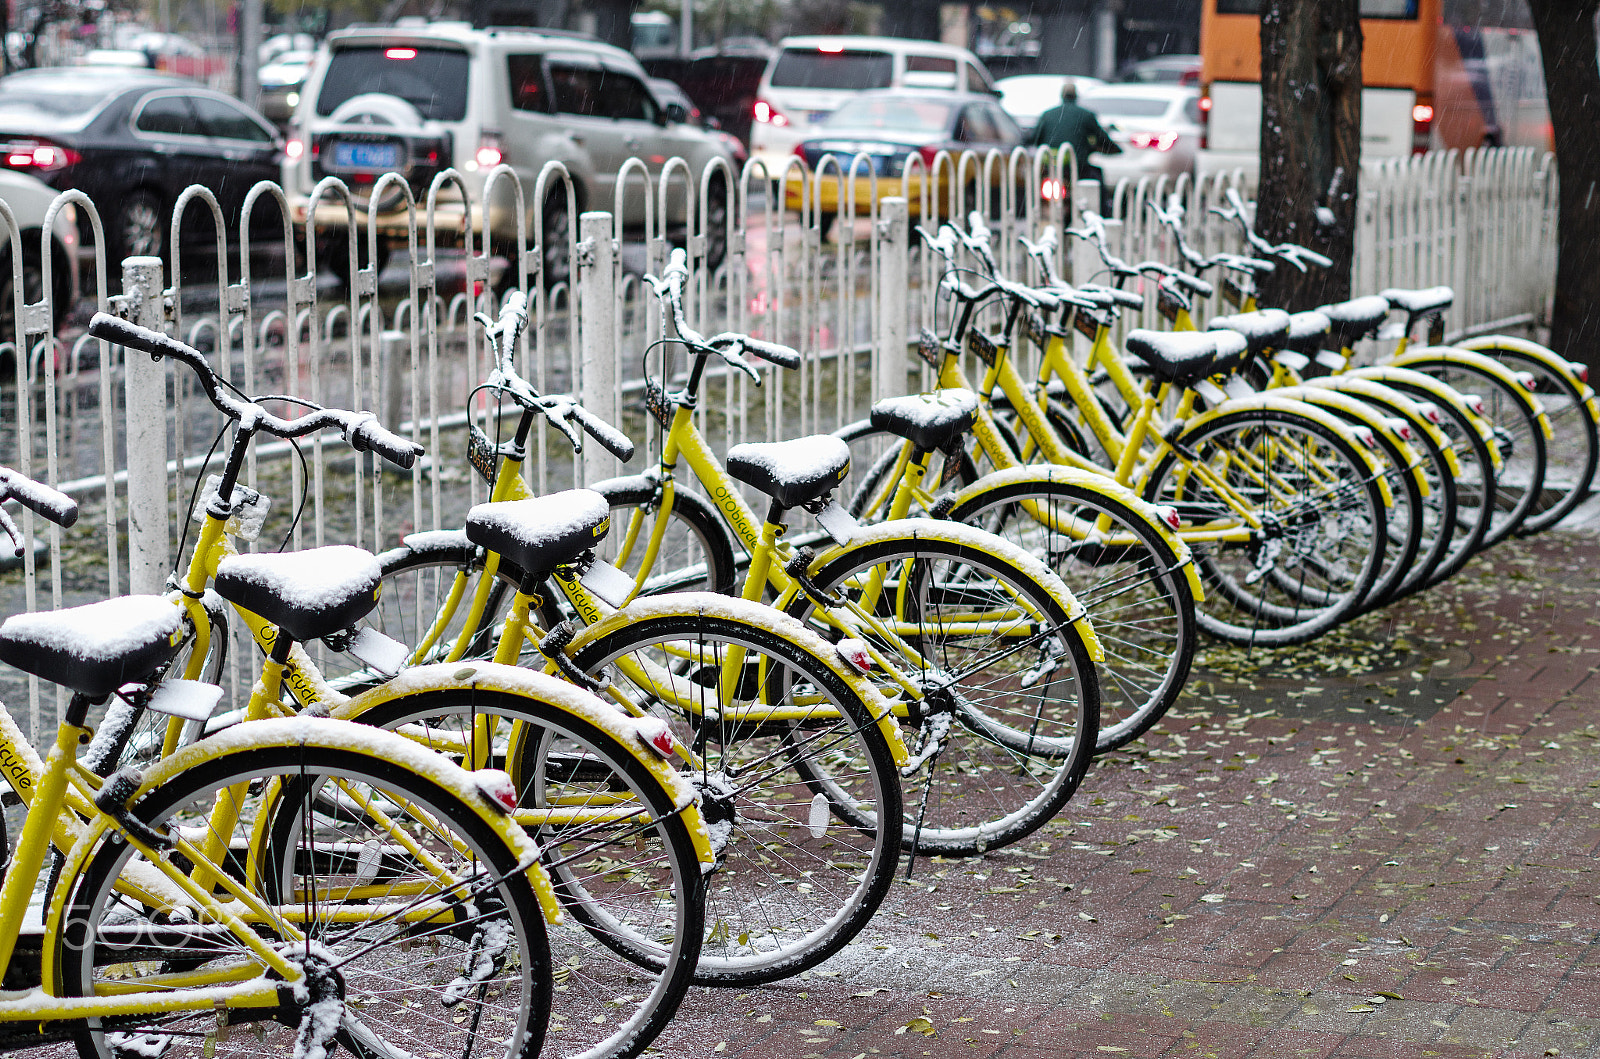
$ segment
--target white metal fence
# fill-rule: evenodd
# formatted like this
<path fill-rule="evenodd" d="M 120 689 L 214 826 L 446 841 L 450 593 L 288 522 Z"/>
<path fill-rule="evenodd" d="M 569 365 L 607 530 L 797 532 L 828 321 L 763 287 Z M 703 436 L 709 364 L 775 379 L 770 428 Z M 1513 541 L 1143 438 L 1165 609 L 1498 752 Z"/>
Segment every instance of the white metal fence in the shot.
<path fill-rule="evenodd" d="M 623 426 L 640 445 L 631 469 L 647 466 L 658 439 L 640 407 L 644 376 L 681 373 L 685 360 L 662 343 L 661 316 L 638 272 L 660 270 L 675 239 L 690 252 L 689 320 L 704 331 L 742 330 L 795 346 L 804 354 L 799 371 L 766 370 L 763 387 L 731 371 L 710 371 L 697 415 L 714 446 L 828 431 L 862 416 L 873 398 L 914 384 L 906 340 L 937 319 L 935 255 L 923 253 L 913 228 L 978 208 L 990 215 L 1002 268 L 1027 279 L 1028 262 L 1015 236 L 1069 223 L 1071 211 L 1098 206 L 1099 189 L 1075 181 L 1070 158 L 1018 150 L 1010 155 L 911 157 L 903 174 L 878 174 L 871 159 L 826 160 L 821 171 L 845 189 L 841 203 L 795 160 L 775 184 L 757 168 L 715 182 L 675 161 L 655 177 L 632 161 L 620 186 L 644 188 L 653 205 L 644 231 L 624 231 L 612 213 L 586 213 L 567 235 L 574 282 L 542 283 L 542 233 L 531 231 L 508 268 L 528 273 L 533 320 L 522 349 L 522 370 L 541 391 L 578 391 L 592 411 Z M 258 445 L 246 477 L 277 502 L 257 548 L 341 542 L 382 550 L 413 530 L 452 526 L 486 491 L 465 463 L 465 424 L 492 411 L 470 397 L 487 370 L 473 313 L 497 308 L 496 269 L 475 233 L 442 228 L 433 205 L 457 178 L 447 171 L 419 196 L 394 175 L 381 179 L 374 200 L 393 183 L 411 220 L 407 239 L 384 274 L 358 268 L 348 286 L 316 277 L 314 255 L 285 221 L 271 261 L 261 244 L 230 254 L 223 215 L 210 191 L 194 186 L 175 203 L 165 268 L 106 262 L 97 205 L 70 191 L 53 208 L 72 203 L 94 234 L 93 302 L 206 348 L 222 375 L 247 394 L 298 394 L 327 405 L 371 409 L 430 452 L 413 472 L 399 473 L 356 458 L 335 441 Z M 48 544 L 0 579 L 2 612 L 75 603 L 130 589 L 153 591 L 178 561 L 191 495 L 212 454 L 222 423 L 182 370 L 139 363 L 130 373 L 105 343 L 56 332 L 51 298 L 25 305 L 18 263 L 13 269 L 14 334 L 0 348 L 11 367 L 0 390 L 0 462 L 60 486 L 81 500 L 85 514 L 70 532 L 21 519 Z M 1536 321 L 1550 298 L 1554 256 L 1554 172 L 1550 159 L 1523 149 L 1500 149 L 1381 163 L 1364 169 L 1356 262 L 1356 290 L 1451 283 L 1459 294 L 1451 322 L 1457 332 Z M 1176 261 L 1175 250 L 1144 204 L 1178 194 L 1186 204 L 1192 243 L 1203 252 L 1240 249 L 1236 230 L 1208 212 L 1236 177 L 1147 181 L 1115 188 L 1108 231 L 1120 257 Z M 615 461 L 590 445 L 580 466 L 560 436 L 544 431 L 529 470 L 540 491 L 618 472 Z M 564 170 L 551 165 L 526 189 L 503 167 L 490 177 L 485 198 L 509 189 L 531 203 L 571 193 Z M 282 189 L 264 182 L 249 194 L 241 232 L 258 210 L 288 217 Z M 1098 269 L 1098 258 L 1062 246 L 1062 273 L 1081 282 Z M 668 195 L 687 196 L 688 232 L 668 231 Z M 350 190 L 331 177 L 311 197 L 344 206 Z M 196 264 L 193 232 L 215 253 Z M 111 297 L 109 276 L 124 271 L 123 295 Z M 30 719 L 38 719 L 38 690 L 30 689 Z M 727 247 L 721 263 L 707 260 L 717 243 Z M 23 260 L 13 233 L 11 262 Z M 337 250 L 356 263 L 354 244 Z M 706 232 L 708 215 L 726 227 Z"/>

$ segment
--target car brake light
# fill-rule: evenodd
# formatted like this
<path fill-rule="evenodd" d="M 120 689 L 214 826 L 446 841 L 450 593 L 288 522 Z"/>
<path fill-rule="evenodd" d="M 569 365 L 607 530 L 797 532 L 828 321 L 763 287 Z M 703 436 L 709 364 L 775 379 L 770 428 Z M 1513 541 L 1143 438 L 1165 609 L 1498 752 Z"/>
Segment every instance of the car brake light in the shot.
<path fill-rule="evenodd" d="M 292 161 L 300 159 L 304 153 L 304 141 L 298 138 L 294 138 L 287 141 L 285 145 L 285 154 L 288 159 Z"/>
<path fill-rule="evenodd" d="M 1063 182 L 1052 178 L 1046 178 L 1041 183 L 1040 193 L 1042 199 L 1049 201 L 1063 200 L 1065 196 L 1065 190 Z"/>
<path fill-rule="evenodd" d="M 834 54 L 839 54 L 843 52 L 844 48 L 843 44 L 824 44 L 818 46 L 818 51 L 823 53 Z"/>
<path fill-rule="evenodd" d="M 483 131 L 480 136 L 480 144 L 473 157 L 480 169 L 488 169 L 500 164 L 503 158 L 502 140 L 498 133 Z"/>
<path fill-rule="evenodd" d="M 81 160 L 81 154 L 70 148 L 34 140 L 20 140 L 3 145 L 5 165 L 11 168 L 47 172 L 52 172 L 77 163 Z"/>
<path fill-rule="evenodd" d="M 1212 99 L 1208 96 L 1204 96 L 1199 99 L 1198 103 L 1200 111 L 1209 112 L 1212 107 Z"/>
<path fill-rule="evenodd" d="M 397 60 L 411 60 L 416 58 L 418 54 L 416 48 L 404 47 L 387 48 L 384 54 L 386 59 Z"/>
<path fill-rule="evenodd" d="M 789 119 L 765 100 L 757 100 L 753 107 L 753 116 L 755 121 L 781 128 L 789 124 Z"/>
<path fill-rule="evenodd" d="M 1203 94 L 1198 100 L 1200 132 L 1200 149 L 1204 150 L 1209 148 L 1209 125 L 1210 115 L 1213 105 L 1213 99 L 1207 94 Z"/>
<path fill-rule="evenodd" d="M 1413 108 L 1412 114 L 1413 120 L 1413 137 L 1412 154 L 1426 153 L 1430 144 L 1431 125 L 1435 116 L 1435 109 L 1429 102 L 1419 101 Z"/>
<path fill-rule="evenodd" d="M 1164 151 L 1170 150 L 1177 141 L 1179 134 L 1175 131 L 1166 131 L 1157 133 L 1133 133 L 1130 137 L 1131 144 L 1137 148 Z"/>
<path fill-rule="evenodd" d="M 935 164 L 935 160 L 939 152 L 939 148 L 929 145 L 924 145 L 918 148 L 920 155 L 928 169 L 931 170 Z"/>

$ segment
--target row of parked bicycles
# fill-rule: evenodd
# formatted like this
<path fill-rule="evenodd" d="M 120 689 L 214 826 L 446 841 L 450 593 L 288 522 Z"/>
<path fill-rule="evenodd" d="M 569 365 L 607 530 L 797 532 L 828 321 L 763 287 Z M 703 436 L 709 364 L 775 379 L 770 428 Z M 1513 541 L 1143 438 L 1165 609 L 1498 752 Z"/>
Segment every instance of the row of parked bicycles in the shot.
<path fill-rule="evenodd" d="M 1254 307 L 1254 277 L 1270 267 L 1312 267 L 1315 254 L 1258 240 L 1233 201 L 1255 256 L 1193 254 L 1176 208 L 1163 211 L 1188 269 L 1115 259 L 1093 214 L 1076 234 L 1099 244 L 1112 284 L 1068 286 L 1053 273 L 1053 232 L 1029 247 L 1040 282 L 1006 280 L 979 219 L 926 238 L 949 265 L 940 286 L 950 325 L 918 342 L 939 388 L 877 402 L 868 420 L 831 434 L 715 452 L 695 423 L 706 371 L 799 366 L 795 350 L 743 334 L 700 335 L 685 319 L 682 251 L 652 284 L 686 365 L 647 390 L 661 455 L 649 472 L 537 497 L 524 471 L 541 423 L 629 460 L 632 441 L 566 395 L 539 393 L 516 369 L 527 304 L 517 292 L 483 326 L 494 369 L 472 396 L 497 412 L 470 430 L 468 460 L 491 490 L 458 530 L 415 534 L 381 556 L 351 547 L 252 552 L 272 501 L 242 481 L 253 439 L 337 432 L 404 469 L 422 452 L 363 413 L 237 392 L 186 344 L 101 313 L 91 334 L 188 368 L 230 427 L 222 469 L 195 490 L 196 536 L 170 593 L 12 617 L 0 626 L 0 660 L 71 690 L 54 742 L 42 755 L 0 711 L 0 769 L 28 809 L 0 891 L 0 1043 L 66 1039 L 101 1059 L 269 1050 L 320 1059 L 339 1046 L 363 1056 L 635 1056 L 659 1036 L 691 984 L 750 986 L 806 971 L 848 945 L 918 857 L 976 855 L 1020 840 L 1061 812 L 1095 757 L 1145 733 L 1181 694 L 1201 632 L 1238 644 L 1287 646 L 1448 576 L 1489 543 L 1554 524 L 1584 497 L 1595 468 L 1597 415 L 1580 370 L 1534 344 L 1499 338 L 1472 348 L 1409 348 L 1407 335 L 1448 308 L 1448 291 L 1394 291 L 1298 315 Z M 261 654 L 248 702 L 225 705 L 220 686 L 231 623 L 242 623 Z M 43 519 L 70 526 L 77 508 L 48 487 L 0 469 L 0 492 Z M 1145 304 L 1124 282 L 1150 279 L 1173 330 L 1110 337 L 1120 311 Z M 1352 368 L 1350 349 L 1397 311 L 1405 320 L 1394 357 Z M 1191 306 L 1214 268 L 1241 311 L 1195 330 Z M 1037 346 L 1037 375 L 1024 377 L 1014 342 Z"/>

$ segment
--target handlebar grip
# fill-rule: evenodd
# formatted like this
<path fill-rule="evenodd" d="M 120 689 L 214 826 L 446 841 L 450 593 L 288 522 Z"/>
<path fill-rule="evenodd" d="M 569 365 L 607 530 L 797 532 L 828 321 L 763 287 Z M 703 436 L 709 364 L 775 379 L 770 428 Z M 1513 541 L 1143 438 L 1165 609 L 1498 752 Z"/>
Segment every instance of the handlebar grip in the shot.
<path fill-rule="evenodd" d="M 791 370 L 799 369 L 801 362 L 801 353 L 786 345 L 748 337 L 741 342 L 745 350 L 777 366 Z"/>
<path fill-rule="evenodd" d="M 145 352 L 153 356 L 168 356 L 210 367 L 203 354 L 189 346 L 162 333 L 98 311 L 91 320 L 88 331 L 91 336 Z"/>
<path fill-rule="evenodd" d="M 0 467 L 0 487 L 25 507 L 46 519 L 64 528 L 72 526 L 80 514 L 78 504 L 73 499 L 49 486 L 34 481 L 15 471 Z"/>
<path fill-rule="evenodd" d="M 1321 268 L 1331 268 L 1333 263 L 1332 259 L 1319 253 L 1303 247 L 1296 247 L 1293 251 L 1294 255 Z"/>
<path fill-rule="evenodd" d="M 421 445 L 414 443 L 391 432 L 379 425 L 375 418 L 366 418 L 359 423 L 347 434 L 347 440 L 356 451 L 373 451 L 386 460 L 403 469 L 411 469 L 420 455 L 425 451 Z"/>
<path fill-rule="evenodd" d="M 619 430 L 579 406 L 574 406 L 572 413 L 586 432 L 611 454 L 623 462 L 631 461 L 636 448 L 632 441 Z"/>

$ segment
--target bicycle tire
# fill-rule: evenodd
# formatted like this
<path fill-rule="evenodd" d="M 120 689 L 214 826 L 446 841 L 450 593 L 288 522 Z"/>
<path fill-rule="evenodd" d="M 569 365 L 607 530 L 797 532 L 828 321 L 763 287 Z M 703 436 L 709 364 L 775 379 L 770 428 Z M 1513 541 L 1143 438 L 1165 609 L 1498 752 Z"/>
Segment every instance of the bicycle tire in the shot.
<path fill-rule="evenodd" d="M 1494 426 L 1503 462 L 1497 475 L 1494 508 L 1482 547 L 1492 547 L 1515 533 L 1540 499 L 1547 462 L 1546 437 L 1526 401 L 1500 374 L 1464 359 L 1477 355 L 1448 349 L 1431 354 L 1421 350 L 1398 359 L 1403 366 L 1422 372 L 1463 393 L 1477 393 L 1483 400 L 1483 414 Z"/>
<path fill-rule="evenodd" d="M 1245 543 L 1207 541 L 1199 536 L 1199 527 L 1214 520 L 1237 526 L 1240 519 L 1231 506 L 1200 483 L 1189 485 L 1180 457 L 1169 448 L 1153 466 L 1142 489 L 1147 501 L 1175 506 L 1188 529 L 1180 532 L 1196 558 L 1205 594 L 1196 614 L 1204 631 L 1236 645 L 1285 646 L 1315 638 L 1357 612 L 1369 595 L 1383 560 L 1386 515 L 1382 494 L 1364 459 L 1336 432 L 1318 420 L 1286 408 L 1264 407 L 1232 410 L 1190 427 L 1178 439 L 1200 463 L 1253 464 L 1257 438 L 1289 431 L 1336 468 L 1323 476 L 1336 483 L 1331 490 L 1307 478 L 1308 459 L 1296 464 L 1292 455 L 1301 445 L 1274 444 L 1273 454 L 1289 456 L 1290 463 L 1272 463 L 1279 478 L 1299 491 L 1264 507 L 1260 491 L 1247 478 L 1227 480 L 1269 518 L 1270 531 L 1251 531 Z M 1251 574 L 1257 571 L 1274 572 L 1286 547 L 1293 565 L 1286 579 L 1302 587 L 1292 593 L 1267 594 L 1285 579 Z M 1267 582 L 1266 592 L 1251 586 Z M 1312 600 L 1312 589 L 1323 598 Z"/>
<path fill-rule="evenodd" d="M 888 890 L 902 845 L 899 830 L 876 821 L 900 819 L 901 795 L 890 746 L 859 692 L 807 644 L 819 642 L 768 607 L 709 594 L 677 594 L 629 611 L 629 622 L 575 641 L 568 654 L 579 668 L 617 687 L 662 720 L 703 762 L 693 781 L 702 793 L 702 812 L 719 848 L 719 866 L 707 886 L 706 921 L 711 926 L 695 978 L 703 984 L 742 985 L 767 982 L 805 971 L 839 950 L 865 926 Z M 717 691 L 718 669 L 732 648 L 745 651 L 734 693 L 739 701 L 757 700 L 766 708 L 794 707 L 795 717 L 784 720 L 739 720 Z M 825 791 L 807 765 L 823 756 L 837 762 L 829 773 L 837 786 Z"/>
<path fill-rule="evenodd" d="M 622 1059 L 639 1054 L 669 1023 L 691 983 L 703 936 L 704 882 L 689 828 L 670 794 L 618 737 L 562 707 L 525 696 L 475 689 L 471 692 L 437 691 L 404 696 L 342 718 L 406 734 L 415 742 L 451 757 L 468 743 L 473 719 L 491 717 L 510 729 L 503 751 L 495 739 L 495 765 L 510 773 L 522 805 L 610 806 L 625 792 L 645 816 L 611 825 L 530 826 L 563 907 L 576 922 L 550 930 L 552 958 L 558 983 L 544 1054 L 569 1059 Z"/>
<path fill-rule="evenodd" d="M 970 855 L 1001 847 L 1027 836 L 1056 815 L 1076 791 L 1093 757 L 1100 708 L 1098 680 L 1088 644 L 1072 619 L 1070 596 L 1055 575 L 1006 541 L 956 523 L 914 518 L 879 525 L 845 548 L 817 558 L 809 577 L 824 592 L 859 586 L 871 570 L 883 567 L 887 586 L 875 610 L 906 624 L 922 660 L 937 656 L 946 663 L 938 671 L 910 664 L 911 680 L 957 688 L 932 710 L 919 708 L 907 719 L 917 738 L 907 740 L 915 755 L 929 750 L 933 740 L 949 740 L 914 768 L 899 773 L 917 793 L 906 797 L 906 842 L 916 854 Z M 973 662 L 961 667 L 970 674 L 989 671 L 984 684 L 943 681 L 951 656 L 973 648 L 959 634 L 941 638 L 926 619 L 933 607 L 990 605 L 999 597 L 1013 610 L 1022 599 L 1028 607 L 1005 629 L 1033 642 L 1018 649 L 1001 648 L 981 668 Z M 889 657 L 908 661 L 905 647 L 863 628 L 856 635 L 873 643 Z M 814 605 L 802 594 L 789 603 L 790 614 L 809 619 Z M 1013 774 L 1019 781 L 998 791 L 980 787 L 987 779 L 1002 784 Z M 1053 642 L 1061 649 L 1048 661 L 1036 648 Z M 879 674 L 880 687 L 898 688 L 891 676 Z M 1038 701 L 1031 715 L 1024 705 L 1029 695 Z"/>
<path fill-rule="evenodd" d="M 1380 368 L 1361 368 L 1348 373 L 1349 377 L 1374 379 L 1416 400 L 1429 402 L 1440 414 L 1439 427 L 1449 441 L 1459 468 L 1455 481 L 1457 505 L 1450 546 L 1421 587 L 1436 585 L 1453 576 L 1484 547 L 1483 541 L 1492 517 L 1495 478 L 1494 453 L 1479 431 L 1479 423 L 1454 391 L 1430 376 L 1402 369 Z"/>
<path fill-rule="evenodd" d="M 258 862 L 260 877 L 248 880 L 259 895 L 274 889 L 290 898 L 279 907 L 309 917 L 315 956 L 349 957 L 338 969 L 347 1005 L 336 1040 L 358 1055 L 386 1049 L 362 1044 L 381 1016 L 384 1038 L 412 1043 L 422 1028 L 435 1047 L 448 1047 L 452 1055 L 534 1058 L 540 1053 L 549 1012 L 551 972 L 544 920 L 535 892 L 514 851 L 455 792 L 376 751 L 358 752 L 346 747 L 269 745 L 194 756 L 194 764 L 143 795 L 128 811 L 146 824 L 165 827 L 207 820 L 219 792 L 270 778 L 295 783 L 338 781 L 356 785 L 403 814 L 407 806 L 414 837 L 437 859 L 460 858 L 462 877 L 471 878 L 475 862 L 495 881 L 473 900 L 470 913 L 488 926 L 472 929 L 470 918 L 445 931 L 426 922 L 373 939 L 363 932 L 383 930 L 384 917 L 343 927 L 316 911 L 325 892 L 355 885 L 397 893 L 388 876 L 407 869 L 392 843 L 370 838 L 371 858 L 350 856 L 348 827 L 329 843 L 301 832 L 282 862 Z M 117 892 L 118 877 L 139 856 L 119 833 L 109 829 L 68 878 L 62 925 L 55 938 L 61 996 L 91 995 L 98 971 L 134 981 L 141 974 L 239 956 L 225 930 L 173 922 Z M 112 1059 L 126 1051 L 111 1034 L 137 1031 L 150 1048 L 171 1042 L 168 1055 L 233 1054 L 292 1050 L 300 1012 L 278 1024 L 264 1008 L 254 1026 L 264 1040 L 240 1027 L 219 1035 L 217 1013 L 208 1007 L 202 1011 L 146 1014 L 123 1020 L 92 1020 L 75 1035 L 81 1054 Z M 486 968 L 492 977 L 456 977 L 466 1012 L 444 1006 L 446 978 L 457 968 L 478 967 L 486 943 L 500 950 Z M 506 1039 L 476 1041 L 480 1030 L 508 1026 Z M 316 882 L 304 883 L 296 873 L 308 860 L 317 867 Z M 221 837 L 225 849 L 249 841 L 247 821 L 241 834 Z M 416 940 L 438 949 L 430 959 L 411 951 Z M 513 933 L 508 946 L 493 941 L 505 928 Z M 419 873 L 408 888 L 431 885 Z M 243 1022 L 249 1014 L 240 1008 L 228 1018 Z M 245 868 L 230 858 L 231 871 Z"/>
<path fill-rule="evenodd" d="M 1512 370 L 1534 376 L 1533 391 L 1544 408 L 1552 429 L 1552 437 L 1546 441 L 1547 463 L 1543 489 L 1516 533 L 1524 537 L 1554 527 L 1589 495 L 1600 459 L 1600 424 L 1592 405 L 1592 392 L 1569 373 L 1552 364 L 1556 354 L 1545 356 L 1513 346 L 1469 344 L 1466 348 L 1496 360 Z"/>
<path fill-rule="evenodd" d="M 1199 638 L 1192 587 L 1180 567 L 1187 562 L 1140 511 L 1124 500 L 1080 482 L 1039 477 L 1050 470 L 985 490 L 965 490 L 946 517 L 1000 536 L 1044 562 L 1064 582 L 1087 611 L 1106 658 L 1099 664 L 1100 712 L 1096 752 L 1105 754 L 1138 738 L 1166 714 L 1185 686 Z M 1040 505 L 1057 527 L 1070 522 L 1094 526 L 1102 515 L 1110 520 L 1109 538 L 1129 544 L 1096 544 L 1092 532 L 1082 541 L 1048 528 L 1023 506 L 1024 500 Z"/>
<path fill-rule="evenodd" d="M 1449 553 L 1457 517 L 1457 493 L 1455 472 L 1446 453 L 1450 448 L 1449 439 L 1431 422 L 1415 402 L 1382 383 L 1342 375 L 1325 377 L 1311 384 L 1349 393 L 1388 414 L 1402 419 L 1410 429 L 1410 442 L 1421 456 L 1419 467 L 1428 488 L 1423 501 L 1422 535 L 1417 556 L 1389 601 L 1410 595 L 1429 584 L 1432 573 Z"/>

